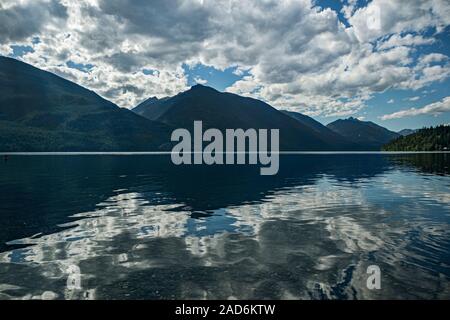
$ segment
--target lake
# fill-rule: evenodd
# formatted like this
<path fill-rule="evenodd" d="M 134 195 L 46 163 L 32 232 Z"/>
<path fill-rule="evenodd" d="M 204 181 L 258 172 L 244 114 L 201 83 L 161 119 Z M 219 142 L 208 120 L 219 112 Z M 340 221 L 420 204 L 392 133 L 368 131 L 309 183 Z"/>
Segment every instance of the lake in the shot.
<path fill-rule="evenodd" d="M 168 155 L 14 155 L 0 161 L 0 299 L 338 299 L 450 299 L 450 154 L 302 154 L 281 156 L 279 173 L 274 176 L 260 176 L 258 166 L 173 166 Z M 377 265 L 381 272 L 381 289 L 369 289 L 367 267 Z"/>

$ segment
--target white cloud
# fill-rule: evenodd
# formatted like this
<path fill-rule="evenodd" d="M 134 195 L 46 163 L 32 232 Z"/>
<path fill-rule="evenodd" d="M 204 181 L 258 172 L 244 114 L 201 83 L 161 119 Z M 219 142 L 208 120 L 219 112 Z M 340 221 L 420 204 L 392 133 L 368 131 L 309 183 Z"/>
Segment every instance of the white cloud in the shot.
<path fill-rule="evenodd" d="M 393 99 L 391 99 L 387 101 L 388 104 L 392 104 L 396 101 Z"/>
<path fill-rule="evenodd" d="M 12 48 L 8 45 L 4 45 L 0 44 L 0 55 L 8 56 L 9 55 L 13 54 L 13 52 Z"/>
<path fill-rule="evenodd" d="M 420 96 L 413 96 L 415 97 L 411 97 L 403 99 L 403 100 L 408 101 L 412 101 L 410 102 L 417 101 L 420 99 Z"/>
<path fill-rule="evenodd" d="M 357 0 L 347 0 L 345 5 L 345 2 L 341 11 L 347 19 L 351 17 L 355 11 L 356 9 L 357 4 Z"/>
<path fill-rule="evenodd" d="M 314 115 L 349 115 L 365 107 L 365 102 L 375 94 L 392 88 L 403 89 L 417 89 L 450 76 L 448 57 L 437 53 L 416 56 L 415 47 L 433 44 L 434 36 L 426 37 L 415 33 L 433 25 L 440 30 L 449 23 L 450 4 L 445 0 L 421 1 L 400 1 L 374 0 L 365 8 L 357 8 L 354 0 L 347 1 L 347 6 L 343 10 L 351 25 L 347 27 L 339 21 L 337 13 L 330 9 L 320 10 L 309 0 L 294 0 L 240 1 L 216 0 L 192 1 L 188 0 L 140 2 L 139 8 L 133 0 L 101 0 L 61 1 L 66 10 L 59 10 L 60 14 L 52 13 L 50 4 L 59 9 L 60 4 L 55 0 L 24 0 L 17 2 L 8 0 L 0 9 L 0 16 L 9 16 L 13 13 L 36 11 L 35 19 L 27 26 L 0 21 L 0 28 L 8 23 L 8 35 L 0 37 L 0 54 L 10 54 L 8 47 L 18 41 L 30 44 L 35 51 L 24 55 L 22 59 L 41 68 L 53 71 L 95 91 L 123 107 L 131 107 L 150 96 L 169 96 L 187 89 L 187 78 L 181 65 L 201 63 L 221 70 L 235 66 L 235 74 L 246 76 L 226 90 L 259 98 L 277 107 L 288 108 Z M 382 6 L 380 30 L 367 30 L 367 16 L 375 5 Z M 66 67 L 67 61 L 94 66 L 86 72 Z M 38 36 L 40 43 L 31 43 L 31 38 Z M 150 74 L 143 74 L 144 69 L 155 71 Z"/>
<path fill-rule="evenodd" d="M 399 34 L 394 34 L 387 39 L 389 40 L 380 40 L 377 45 L 377 50 L 382 50 L 389 49 L 401 46 L 412 46 L 429 45 L 435 42 L 434 38 L 425 38 L 421 35 L 417 35 L 407 34 L 403 36 Z"/>
<path fill-rule="evenodd" d="M 385 115 L 379 118 L 382 120 L 398 119 L 401 118 L 414 116 L 427 114 L 438 115 L 450 111 L 450 96 L 448 96 L 437 102 L 432 103 L 421 108 L 413 108 L 406 110 L 399 111 L 391 114 Z"/>
<path fill-rule="evenodd" d="M 415 0 L 399 0 L 395 1 L 389 0 L 373 0 L 366 7 L 360 8 L 349 18 L 349 22 L 353 27 L 357 38 L 362 42 L 372 41 L 382 36 L 395 33 L 399 34 L 406 31 L 422 31 L 430 27 L 434 27 L 438 30 L 441 30 L 450 23 L 450 8 L 447 0 L 435 0 L 431 1 Z M 377 23 L 369 23 L 374 20 L 378 20 Z"/>
<path fill-rule="evenodd" d="M 195 83 L 203 85 L 207 84 L 208 81 L 199 77 L 195 77 L 194 79 Z"/>
<path fill-rule="evenodd" d="M 449 60 L 448 59 L 448 57 L 442 54 L 436 53 L 432 53 L 421 57 L 419 63 L 423 65 L 432 65 L 433 63 L 437 63 L 445 61 Z"/>

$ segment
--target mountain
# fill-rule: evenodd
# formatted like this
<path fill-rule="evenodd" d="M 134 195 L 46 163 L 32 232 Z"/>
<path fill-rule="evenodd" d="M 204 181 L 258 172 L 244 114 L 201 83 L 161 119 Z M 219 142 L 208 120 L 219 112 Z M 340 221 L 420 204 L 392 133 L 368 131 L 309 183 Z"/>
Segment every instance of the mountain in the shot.
<path fill-rule="evenodd" d="M 349 147 L 334 141 L 329 141 L 316 130 L 314 130 L 288 115 L 259 100 L 230 93 L 223 93 L 209 87 L 201 85 L 196 85 L 189 90 L 172 97 L 136 107 L 132 110 L 151 120 L 161 122 L 174 127 L 192 130 L 194 120 L 202 120 L 204 131 L 208 128 L 216 128 L 220 130 L 241 128 L 246 129 L 252 128 L 259 129 L 280 129 L 280 150 L 336 150 Z"/>
<path fill-rule="evenodd" d="M 435 127 L 425 128 L 418 130 L 414 133 L 406 136 L 401 136 L 398 138 L 383 146 L 383 150 L 388 151 L 443 151 L 450 150 L 450 126 L 442 125 Z"/>
<path fill-rule="evenodd" d="M 328 128 L 350 140 L 351 141 L 360 145 L 366 150 L 380 150 L 382 146 L 400 136 L 398 133 L 389 130 L 370 121 L 361 121 L 352 117 L 349 118 L 337 120 L 327 125 Z"/>
<path fill-rule="evenodd" d="M 144 101 L 132 109 L 132 111 L 148 119 L 156 119 L 165 111 L 163 106 L 165 101 L 169 99 L 170 99 L 170 97 L 166 97 L 159 99 L 156 97 L 152 97 Z"/>
<path fill-rule="evenodd" d="M 362 149 L 362 147 L 356 144 L 325 126 L 319 122 L 310 117 L 300 113 L 284 110 L 280 111 L 290 116 L 298 121 L 303 125 L 318 133 L 322 137 L 334 145 L 338 145 L 342 146 L 342 150 L 355 150 Z"/>
<path fill-rule="evenodd" d="M 398 134 L 402 136 L 407 136 L 414 133 L 418 131 L 417 129 L 404 129 L 398 132 Z"/>
<path fill-rule="evenodd" d="M 170 137 L 170 129 L 165 125 L 150 121 L 126 109 L 120 108 L 116 105 L 102 98 L 95 93 L 63 78 L 14 59 L 0 56 L 0 151 L 123 151 L 156 150 Z"/>
<path fill-rule="evenodd" d="M 313 151 L 340 150 L 362 150 L 361 144 L 368 149 L 376 149 L 399 135 L 372 123 L 359 121 L 355 119 L 339 120 L 325 127 L 311 118 L 299 113 L 281 112 L 264 102 L 230 93 L 223 93 L 202 85 L 196 85 L 189 90 L 172 97 L 159 99 L 155 97 L 146 100 L 131 111 L 117 106 L 89 90 L 49 72 L 44 71 L 12 58 L 0 57 L 0 152 L 23 151 L 131 151 L 168 150 L 170 146 L 170 133 L 175 128 L 183 128 L 192 129 L 194 120 L 202 120 L 204 129 L 210 128 L 227 129 L 280 129 L 280 150 L 309 150 Z"/>
<path fill-rule="evenodd" d="M 159 99 L 155 96 L 153 97 L 151 97 L 147 99 L 141 103 L 135 108 L 138 110 L 140 109 L 138 108 L 144 107 L 148 105 L 152 104 L 158 101 Z"/>

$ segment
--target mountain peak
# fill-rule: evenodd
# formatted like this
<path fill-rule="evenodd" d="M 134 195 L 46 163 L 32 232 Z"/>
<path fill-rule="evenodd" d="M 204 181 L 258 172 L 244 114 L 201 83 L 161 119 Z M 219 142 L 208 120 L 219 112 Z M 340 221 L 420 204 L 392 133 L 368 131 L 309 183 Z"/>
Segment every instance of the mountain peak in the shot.
<path fill-rule="evenodd" d="M 207 86 L 200 84 L 196 83 L 198 84 L 193 85 L 189 91 L 198 91 L 205 92 L 207 91 L 212 92 L 219 92 L 219 91 L 209 86 Z"/>
<path fill-rule="evenodd" d="M 417 129 L 405 129 L 401 130 L 397 133 L 403 136 L 407 136 L 412 134 L 418 131 Z"/>
<path fill-rule="evenodd" d="M 158 101 L 159 100 L 156 96 L 152 96 L 154 97 L 151 97 L 145 100 L 143 103 L 154 103 Z"/>
<path fill-rule="evenodd" d="M 157 99 L 156 95 L 145 100 L 138 105 L 132 109 L 135 113 L 140 114 L 147 108 L 152 105 L 158 104 L 158 103 L 166 98 Z"/>

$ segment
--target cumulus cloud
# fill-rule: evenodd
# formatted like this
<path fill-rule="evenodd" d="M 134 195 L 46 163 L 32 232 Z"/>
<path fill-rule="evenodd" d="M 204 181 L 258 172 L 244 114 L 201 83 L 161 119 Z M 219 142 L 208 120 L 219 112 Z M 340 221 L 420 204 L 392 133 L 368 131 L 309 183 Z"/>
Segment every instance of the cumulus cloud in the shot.
<path fill-rule="evenodd" d="M 362 42 L 372 41 L 382 36 L 396 33 L 399 34 L 406 31 L 422 31 L 430 27 L 434 27 L 438 30 L 443 30 L 443 28 L 450 24 L 450 9 L 447 0 L 434 0 L 430 1 L 416 0 L 399 0 L 395 1 L 389 0 L 372 0 L 366 7 L 360 8 L 349 18 L 349 22 L 353 27 L 357 38 Z"/>
<path fill-rule="evenodd" d="M 377 50 L 382 50 L 389 49 L 401 46 L 414 46 L 429 45 L 435 42 L 434 38 L 426 38 L 420 35 L 407 34 L 403 36 L 398 34 L 391 35 L 387 40 L 380 40 L 377 45 Z"/>
<path fill-rule="evenodd" d="M 34 35 L 38 34 L 46 29 L 67 19 L 67 12 L 66 7 L 56 0 L 38 1 L 12 1 L 6 0 L 0 4 L 0 43 L 3 43 L 7 41 L 20 41 Z"/>
<path fill-rule="evenodd" d="M 236 74 L 243 77 L 226 90 L 262 99 L 277 107 L 300 111 L 312 115 L 349 115 L 365 107 L 365 102 L 375 94 L 392 88 L 403 89 L 418 89 L 437 81 L 442 81 L 450 76 L 448 57 L 439 53 L 417 54 L 416 47 L 435 43 L 434 35 L 426 36 L 420 32 L 432 26 L 438 32 L 449 23 L 450 4 L 446 0 L 420 1 L 401 1 L 373 0 L 365 7 L 359 9 L 357 0 L 346 1 L 343 10 L 349 25 L 344 25 L 334 10 L 317 8 L 312 0 L 274 0 L 260 1 L 198 0 L 156 1 L 116 0 L 23 0 L 19 1 L 3 0 L 0 9 L 0 54 L 11 54 L 10 45 L 20 42 L 31 46 L 34 51 L 24 54 L 20 59 L 68 78 L 95 91 L 121 106 L 132 107 L 149 96 L 169 96 L 187 89 L 188 80 L 182 65 L 194 66 L 199 63 L 222 70 L 233 66 Z M 91 67 L 80 70 L 67 65 L 67 61 Z M 30 24 L 16 22 L 26 20 L 24 15 L 33 12 Z M 377 6 L 382 8 L 380 20 L 376 19 Z M 32 42 L 33 37 L 39 38 L 39 42 Z"/>
<path fill-rule="evenodd" d="M 432 103 L 421 108 L 412 108 L 405 110 L 400 111 L 390 114 L 382 116 L 380 119 L 383 120 L 400 119 L 399 118 L 409 117 L 428 114 L 437 115 L 450 111 L 450 96 L 448 96 L 437 102 Z"/>

